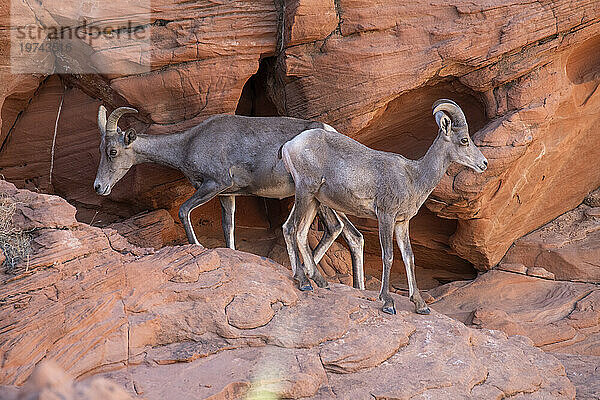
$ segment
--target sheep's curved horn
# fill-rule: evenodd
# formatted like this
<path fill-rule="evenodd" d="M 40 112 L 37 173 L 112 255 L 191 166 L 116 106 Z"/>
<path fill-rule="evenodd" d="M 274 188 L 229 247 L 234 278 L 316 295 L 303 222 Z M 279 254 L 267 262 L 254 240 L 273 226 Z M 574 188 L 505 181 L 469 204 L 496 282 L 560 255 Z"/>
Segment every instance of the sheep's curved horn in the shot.
<path fill-rule="evenodd" d="M 453 125 L 458 127 L 467 126 L 466 118 L 461 108 L 454 101 L 447 99 L 440 99 L 435 101 L 432 107 L 433 111 L 432 112 L 435 117 L 436 112 L 443 111 L 447 112 L 451 119 Z"/>
<path fill-rule="evenodd" d="M 106 108 L 102 105 L 100 105 L 98 113 L 98 127 L 101 133 L 101 136 L 105 136 L 106 134 L 107 112 Z"/>
<path fill-rule="evenodd" d="M 117 123 L 121 116 L 125 114 L 135 113 L 139 112 L 137 110 L 129 107 L 119 107 L 112 112 L 108 118 L 106 124 L 106 134 L 110 135 L 114 135 L 118 132 Z"/>

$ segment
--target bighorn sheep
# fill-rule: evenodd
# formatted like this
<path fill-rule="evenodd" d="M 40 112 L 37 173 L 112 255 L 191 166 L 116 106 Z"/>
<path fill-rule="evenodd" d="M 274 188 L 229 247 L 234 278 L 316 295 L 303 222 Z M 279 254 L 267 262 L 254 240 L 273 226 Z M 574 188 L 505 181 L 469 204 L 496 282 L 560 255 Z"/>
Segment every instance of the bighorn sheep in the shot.
<path fill-rule="evenodd" d="M 456 162 L 482 173 L 487 167 L 488 162 L 469 136 L 466 118 L 459 106 L 451 100 L 441 99 L 433 103 L 433 113 L 439 128 L 438 135 L 425 155 L 420 160 L 409 160 L 397 154 L 373 150 L 338 132 L 315 129 L 305 131 L 284 145 L 282 149 L 282 157 L 295 182 L 296 191 L 294 207 L 283 229 L 296 239 L 308 274 L 312 278 L 318 272 L 310 255 L 307 240 L 308 229 L 318 207 L 324 205 L 338 211 L 341 217 L 344 213 L 378 220 L 383 263 L 382 284 L 379 297 L 384 301 L 383 311 L 392 314 L 396 312 L 393 300 L 389 292 L 389 274 L 393 259 L 393 236 L 395 231 L 407 273 L 410 299 L 415 305 L 417 313 L 428 314 L 430 310 L 422 298 L 416 284 L 414 270 L 414 260 L 409 237 L 409 222 L 441 179 L 451 163 Z"/>
<path fill-rule="evenodd" d="M 101 134 L 100 161 L 94 185 L 95 191 L 101 195 L 109 195 L 113 186 L 120 180 L 133 165 L 141 163 L 155 163 L 165 165 L 180 170 L 190 181 L 197 191 L 180 207 L 179 215 L 190 243 L 199 244 L 189 218 L 191 211 L 218 195 L 222 205 L 222 224 L 227 246 L 234 249 L 234 216 L 236 195 L 253 195 L 280 199 L 294 195 L 293 180 L 277 156 L 282 145 L 306 129 L 317 128 L 334 131 L 332 127 L 323 123 L 285 117 L 248 117 L 236 115 L 215 115 L 187 131 L 165 135 L 138 135 L 132 128 L 122 132 L 117 124 L 121 116 L 138 111 L 132 108 L 120 107 L 113 111 L 108 118 L 105 106 L 99 106 L 98 123 Z M 347 219 L 338 217 L 333 210 L 322 206 L 318 211 L 326 229 L 323 237 L 314 252 L 315 263 L 319 261 L 336 238 L 341 233 L 348 243 L 352 257 L 354 287 L 364 289 L 363 262 L 363 237 Z M 301 290 L 311 290 L 311 286 L 299 262 L 297 249 L 295 243 L 288 243 L 294 276 L 298 281 Z"/>

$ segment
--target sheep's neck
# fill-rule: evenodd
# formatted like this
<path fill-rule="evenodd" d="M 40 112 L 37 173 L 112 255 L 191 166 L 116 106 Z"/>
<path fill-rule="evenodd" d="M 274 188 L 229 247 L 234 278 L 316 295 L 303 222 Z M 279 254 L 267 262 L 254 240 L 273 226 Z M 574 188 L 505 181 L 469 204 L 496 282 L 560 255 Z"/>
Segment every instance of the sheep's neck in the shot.
<path fill-rule="evenodd" d="M 417 200 L 419 208 L 430 194 L 439 183 L 443 177 L 451 163 L 448 153 L 448 142 L 440 135 L 438 135 L 426 154 L 421 159 L 414 161 L 414 176 L 415 192 L 420 194 Z"/>
<path fill-rule="evenodd" d="M 181 166 L 182 156 L 182 143 L 185 138 L 180 134 L 167 134 L 165 135 L 139 135 L 132 144 L 134 150 L 136 154 L 136 163 L 144 163 L 149 162 L 168 166 L 177 169 Z"/>

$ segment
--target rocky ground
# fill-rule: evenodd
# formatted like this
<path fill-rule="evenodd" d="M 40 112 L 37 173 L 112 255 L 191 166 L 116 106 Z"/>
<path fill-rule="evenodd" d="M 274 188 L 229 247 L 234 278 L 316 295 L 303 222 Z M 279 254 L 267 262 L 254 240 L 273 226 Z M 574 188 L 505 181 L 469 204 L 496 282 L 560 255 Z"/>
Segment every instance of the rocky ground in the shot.
<path fill-rule="evenodd" d="M 589 206 L 585 202 L 576 208 L 560 216 L 549 223 L 517 240 L 502 260 L 498 268 L 506 268 L 507 263 L 513 266 L 520 265 L 531 270 L 543 268 L 552 274 L 556 279 L 574 281 L 596 283 L 600 282 L 600 203 L 594 207 Z M 600 190 L 596 190 L 593 198 L 600 198 Z M 589 204 L 595 204 L 589 195 Z"/>
<path fill-rule="evenodd" d="M 27 384 L 21 391 L 67 390 L 77 394 L 92 387 L 116 384 L 132 396 L 147 398 L 237 398 L 268 393 L 287 398 L 490 398 L 574 398 L 575 389 L 558 358 L 535 347 L 537 337 L 509 336 L 499 331 L 470 328 L 440 312 L 449 294 L 434 303 L 431 316 L 413 314 L 412 305 L 405 297 L 395 295 L 398 311 L 396 316 L 382 314 L 375 292 L 362 292 L 341 284 L 307 293 L 299 292 L 291 279 L 289 270 L 266 258 L 227 249 L 211 250 L 191 245 L 152 249 L 133 246 L 111 228 L 100 229 L 75 221 L 75 209 L 60 198 L 21 190 L 1 180 L 0 188 L 16 205 L 12 220 L 17 229 L 29 231 L 32 247 L 28 258 L 18 265 L 19 275 L 5 276 L 0 291 L 0 317 L 4 327 L 0 336 L 0 350 L 3 361 L 0 378 L 5 396 L 16 396 L 20 391 L 10 385 Z M 59 373 L 55 379 L 47 366 L 34 373 L 41 360 L 52 360 L 80 382 L 74 386 Z M 99 375 L 111 381 L 97 381 Z"/>
<path fill-rule="evenodd" d="M 542 279 L 505 271 L 494 270 L 484 274 L 473 281 L 454 282 L 428 291 L 437 300 L 430 306 L 435 310 L 473 327 L 500 330 L 509 335 L 520 335 L 528 337 L 534 345 L 547 352 L 556 356 L 564 365 L 567 370 L 567 375 L 576 386 L 578 399 L 597 399 L 600 395 L 600 310 L 600 285 Z"/>
<path fill-rule="evenodd" d="M 500 330 L 509 335 L 522 335 L 531 339 L 536 346 L 556 356 L 566 368 L 568 377 L 577 386 L 577 399 L 600 399 L 600 286 L 598 282 L 598 274 L 600 218 L 600 189 L 591 192 L 579 206 L 516 241 L 496 269 L 483 274 L 471 281 L 456 281 L 430 290 L 428 294 L 434 298 L 432 308 L 464 323 L 468 326 Z"/>

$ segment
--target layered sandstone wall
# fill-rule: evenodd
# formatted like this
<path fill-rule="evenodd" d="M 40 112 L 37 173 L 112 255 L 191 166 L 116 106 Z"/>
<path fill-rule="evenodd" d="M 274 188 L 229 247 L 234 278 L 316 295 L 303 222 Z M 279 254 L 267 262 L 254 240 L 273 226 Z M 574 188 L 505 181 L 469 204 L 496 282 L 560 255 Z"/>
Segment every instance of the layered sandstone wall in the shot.
<path fill-rule="evenodd" d="M 0 69 L 1 91 L 0 173 L 21 187 L 60 194 L 78 207 L 78 217 L 87 223 L 107 224 L 148 209 L 166 208 L 175 218 L 177 208 L 192 190 L 181 174 L 162 167 L 140 166 L 133 169 L 106 200 L 95 195 L 91 187 L 98 159 L 97 150 L 99 139 L 95 121 L 98 104 L 129 105 L 141 110 L 139 118 L 122 121 L 152 133 L 165 133 L 188 127 L 217 112 L 316 118 L 371 146 L 415 157 L 422 156 L 437 132 L 429 107 L 438 97 L 454 98 L 465 110 L 474 138 L 490 161 L 490 169 L 480 176 L 462 167 L 452 167 L 412 226 L 417 264 L 428 268 L 449 269 L 461 274 L 473 274 L 471 264 L 483 271 L 498 263 L 513 241 L 579 204 L 587 193 L 600 185 L 600 170 L 594 166 L 600 156 L 599 137 L 600 103 L 600 4 L 595 0 L 519 2 L 510 0 L 399 2 L 390 0 L 264 1 L 157 3 L 153 1 L 151 19 L 151 71 L 137 75 L 12 76 L 5 61 Z M 264 238 L 273 234 L 286 212 L 285 206 L 247 198 L 238 206 L 240 235 Z M 33 4 L 30 11 L 40 18 L 60 20 L 83 16 L 93 21 L 120 16 L 117 9 L 81 10 L 75 2 Z M 220 214 L 217 201 L 209 203 L 193 215 L 199 235 L 220 236 Z M 131 60 L 126 47 L 96 43 L 97 54 L 89 61 L 98 66 Z M 371 221 L 357 221 L 367 233 L 367 248 L 378 270 L 378 245 Z M 55 146 L 52 185 L 49 179 L 54 126 L 61 97 L 63 102 Z M 0 55 L 7 61 L 7 37 L 0 37 Z"/>

